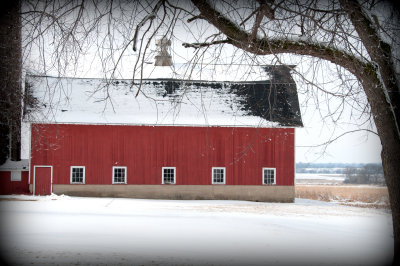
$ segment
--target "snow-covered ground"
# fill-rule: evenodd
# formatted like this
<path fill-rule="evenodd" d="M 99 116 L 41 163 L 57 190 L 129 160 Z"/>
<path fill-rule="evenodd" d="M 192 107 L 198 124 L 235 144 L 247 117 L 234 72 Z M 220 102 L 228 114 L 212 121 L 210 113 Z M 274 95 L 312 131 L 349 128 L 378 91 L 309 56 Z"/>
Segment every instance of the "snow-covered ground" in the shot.
<path fill-rule="evenodd" d="M 1 244 L 1 255 L 10 262 L 27 265 L 61 265 L 65 264 L 80 265 L 251 265 L 382 265 L 390 261 L 393 254 L 393 238 L 391 216 L 389 211 L 343 206 L 333 203 L 299 199 L 294 203 L 264 203 L 237 201 L 187 201 L 68 197 L 55 195 L 46 197 L 18 196 L 4 196 L 0 198 Z"/>

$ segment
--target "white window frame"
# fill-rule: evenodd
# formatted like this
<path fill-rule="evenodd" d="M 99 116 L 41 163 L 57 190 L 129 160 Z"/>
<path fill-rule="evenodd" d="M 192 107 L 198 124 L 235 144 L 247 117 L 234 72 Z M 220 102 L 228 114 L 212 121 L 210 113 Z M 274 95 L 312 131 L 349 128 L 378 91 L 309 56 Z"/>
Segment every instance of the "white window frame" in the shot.
<path fill-rule="evenodd" d="M 70 184 L 85 184 L 85 166 L 71 166 L 70 169 Z M 72 178 L 73 178 L 72 174 L 73 172 L 73 168 L 83 168 L 83 178 L 82 182 L 73 182 Z"/>
<path fill-rule="evenodd" d="M 12 182 L 18 182 L 22 180 L 22 171 L 17 171 L 19 170 L 15 171 L 13 170 L 12 172 L 11 170 L 10 179 Z"/>
<path fill-rule="evenodd" d="M 113 166 L 112 169 L 112 184 L 127 184 L 127 167 L 125 166 Z M 125 171 L 125 175 L 124 182 L 115 182 L 114 179 L 115 178 L 114 174 L 114 172 L 115 174 L 114 169 L 124 169 Z"/>
<path fill-rule="evenodd" d="M 176 184 L 176 178 L 177 174 L 176 171 L 176 167 L 162 167 L 162 184 Z M 173 169 L 174 171 L 174 182 L 172 183 L 165 183 L 164 180 L 164 169 Z"/>
<path fill-rule="evenodd" d="M 262 184 L 265 185 L 276 185 L 276 168 L 267 167 L 263 167 L 265 168 L 262 168 Z M 264 170 L 273 170 L 274 172 L 274 182 L 272 183 L 268 183 L 268 184 L 264 182 Z"/>
<path fill-rule="evenodd" d="M 213 185 L 214 184 L 226 184 L 226 168 L 224 167 L 212 167 L 211 180 Z M 214 182 L 214 169 L 219 170 L 217 169 L 222 169 L 223 171 L 223 182 Z"/>

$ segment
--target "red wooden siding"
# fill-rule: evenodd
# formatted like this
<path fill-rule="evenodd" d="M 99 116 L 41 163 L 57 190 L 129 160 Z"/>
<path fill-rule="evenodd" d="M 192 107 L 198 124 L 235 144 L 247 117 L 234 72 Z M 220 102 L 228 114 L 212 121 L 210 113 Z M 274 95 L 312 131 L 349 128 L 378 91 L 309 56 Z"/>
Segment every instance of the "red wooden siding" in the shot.
<path fill-rule="evenodd" d="M 27 171 L 22 171 L 21 174 L 21 181 L 11 181 L 11 171 L 0 171 L 0 193 L 1 195 L 14 194 L 28 194 L 29 192 L 29 183 L 28 185 L 29 172 Z"/>
<path fill-rule="evenodd" d="M 101 125 L 69 125 L 65 124 L 51 125 L 33 124 L 32 128 L 31 171 L 35 165 L 53 165 L 53 184 L 70 184 L 70 166 L 85 166 L 85 184 L 112 184 L 112 166 L 127 166 L 127 184 L 162 184 L 161 167 L 176 167 L 176 185 L 211 185 L 211 167 L 226 167 L 226 185 L 262 185 L 262 167 L 276 167 L 276 185 L 294 185 L 294 128 L 252 128 L 145 126 Z"/>

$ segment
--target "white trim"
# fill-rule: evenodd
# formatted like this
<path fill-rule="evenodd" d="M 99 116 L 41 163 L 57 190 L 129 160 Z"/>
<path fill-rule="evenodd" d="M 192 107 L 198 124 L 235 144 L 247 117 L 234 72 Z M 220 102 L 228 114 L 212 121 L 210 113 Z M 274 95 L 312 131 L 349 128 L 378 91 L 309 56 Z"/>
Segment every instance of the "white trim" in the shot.
<path fill-rule="evenodd" d="M 39 167 L 47 168 L 50 167 L 51 171 L 51 177 L 50 190 L 50 194 L 52 194 L 53 175 L 53 166 L 49 165 L 35 165 L 34 168 L 33 185 L 33 195 L 35 195 L 35 186 L 36 172 L 36 168 Z"/>
<path fill-rule="evenodd" d="M 164 127 L 168 127 L 172 126 L 177 127 L 205 127 L 209 128 L 211 127 L 242 128 L 265 128 L 263 129 L 272 128 L 277 128 L 281 129 L 290 128 L 297 128 L 292 126 L 268 125 L 250 125 L 242 124 L 222 125 L 218 125 L 196 124 L 163 124 L 151 123 L 147 124 L 141 123 L 120 123 L 112 122 L 114 123 L 98 122 L 99 123 L 93 122 L 59 122 L 49 121 L 51 122 L 45 121 L 24 121 L 27 123 L 34 124 L 57 125 L 104 125 L 108 126 L 117 125 L 133 126 Z M 276 122 L 266 121 L 269 122 L 274 123 Z"/>
<path fill-rule="evenodd" d="M 262 184 L 265 185 L 276 185 L 276 168 L 267 167 L 263 167 L 262 170 Z M 264 170 L 274 170 L 274 182 L 270 184 L 265 184 L 264 181 Z"/>
<path fill-rule="evenodd" d="M 29 158 L 29 165 L 28 170 L 29 168 L 28 180 L 28 184 L 32 184 L 30 183 L 31 179 L 31 154 L 32 146 L 31 148 L 32 140 L 32 131 L 31 133 L 32 127 L 32 125 L 33 124 L 29 123 L 29 151 L 28 150 Z"/>
<path fill-rule="evenodd" d="M 296 165 L 296 129 L 295 127 L 293 132 L 294 144 L 294 153 L 293 151 L 294 157 L 294 171 L 293 182 L 293 186 L 297 185 L 296 184 L 296 170 L 297 172 Z"/>
<path fill-rule="evenodd" d="M 176 175 L 177 175 L 176 171 L 176 167 L 162 167 L 162 178 L 161 176 L 162 180 L 162 184 L 176 184 Z M 172 183 L 164 183 L 164 169 L 173 169 L 174 171 L 174 182 Z"/>
<path fill-rule="evenodd" d="M 112 184 L 127 184 L 127 167 L 125 166 L 113 166 L 112 169 Z M 114 182 L 114 169 L 124 169 L 125 171 L 124 182 Z"/>
<path fill-rule="evenodd" d="M 85 184 L 85 166 L 70 166 L 70 184 Z M 73 182 L 72 179 L 72 169 L 75 168 L 83 168 L 83 181 L 81 182 Z"/>
<path fill-rule="evenodd" d="M 214 184 L 226 184 L 226 168 L 224 167 L 212 167 L 211 179 L 211 183 Z M 223 182 L 214 182 L 214 169 L 223 169 Z"/>

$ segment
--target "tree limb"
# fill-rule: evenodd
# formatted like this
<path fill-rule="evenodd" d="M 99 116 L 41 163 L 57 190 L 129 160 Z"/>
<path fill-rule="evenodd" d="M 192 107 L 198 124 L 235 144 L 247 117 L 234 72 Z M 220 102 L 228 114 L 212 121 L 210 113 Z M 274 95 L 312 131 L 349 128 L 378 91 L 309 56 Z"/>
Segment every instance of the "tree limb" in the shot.
<path fill-rule="evenodd" d="M 273 1 L 271 0 L 256 0 L 259 2 L 260 6 L 260 11 L 262 12 L 263 16 L 265 16 L 269 19 L 271 20 L 275 19 L 275 10 L 269 5 L 273 4 Z"/>
<path fill-rule="evenodd" d="M 186 48 L 193 48 L 197 49 L 205 47 L 208 47 L 214 45 L 229 43 L 231 43 L 232 42 L 228 39 L 224 40 L 221 40 L 209 42 L 197 43 L 182 43 L 182 47 L 183 46 Z"/>
<path fill-rule="evenodd" d="M 257 33 L 264 16 L 264 14 L 260 5 L 260 10 L 257 12 L 255 21 L 253 26 L 251 35 L 251 39 L 256 39 L 257 37 Z"/>
<path fill-rule="evenodd" d="M 196 15 L 198 16 L 194 16 L 188 19 L 187 20 L 188 23 L 190 23 L 195 20 L 198 19 L 202 19 L 202 16 L 200 15 Z"/>
<path fill-rule="evenodd" d="M 384 91 L 393 113 L 393 118 L 397 127 L 397 134 L 400 139 L 400 127 L 398 123 L 400 122 L 400 93 L 399 88 L 396 83 L 395 71 L 391 53 L 391 49 L 390 45 L 382 41 L 378 34 L 377 29 L 373 24 L 370 18 L 365 14 L 364 14 L 361 5 L 355 0 L 339 0 L 344 9 L 347 13 L 359 36 L 372 60 L 376 65 L 375 70 L 381 74 L 376 76 L 380 79 L 381 83 L 384 84 Z"/>
<path fill-rule="evenodd" d="M 354 75 L 361 80 L 370 79 L 376 79 L 376 74 L 374 66 L 370 63 L 342 50 L 319 43 L 313 43 L 309 41 L 282 39 L 276 39 L 258 38 L 252 39 L 250 34 L 216 10 L 205 0 L 191 0 L 198 9 L 203 17 L 207 21 L 226 35 L 227 39 L 224 43 L 229 43 L 245 51 L 258 55 L 266 55 L 284 53 L 289 53 L 312 56 L 327 60 L 333 63 L 341 66 L 348 70 Z M 197 43 L 195 48 L 201 48 L 201 44 Z M 202 45 L 208 46 L 213 43 Z M 194 47 L 189 45 L 186 47 Z"/>
<path fill-rule="evenodd" d="M 144 17 L 140 23 L 136 27 L 133 39 L 133 51 L 136 51 L 137 49 L 137 43 L 138 35 L 139 31 L 147 21 L 152 20 L 156 17 L 156 14 L 161 6 L 161 5 L 163 2 L 163 0 L 159 0 L 156 5 L 153 9 L 151 13 Z"/>

